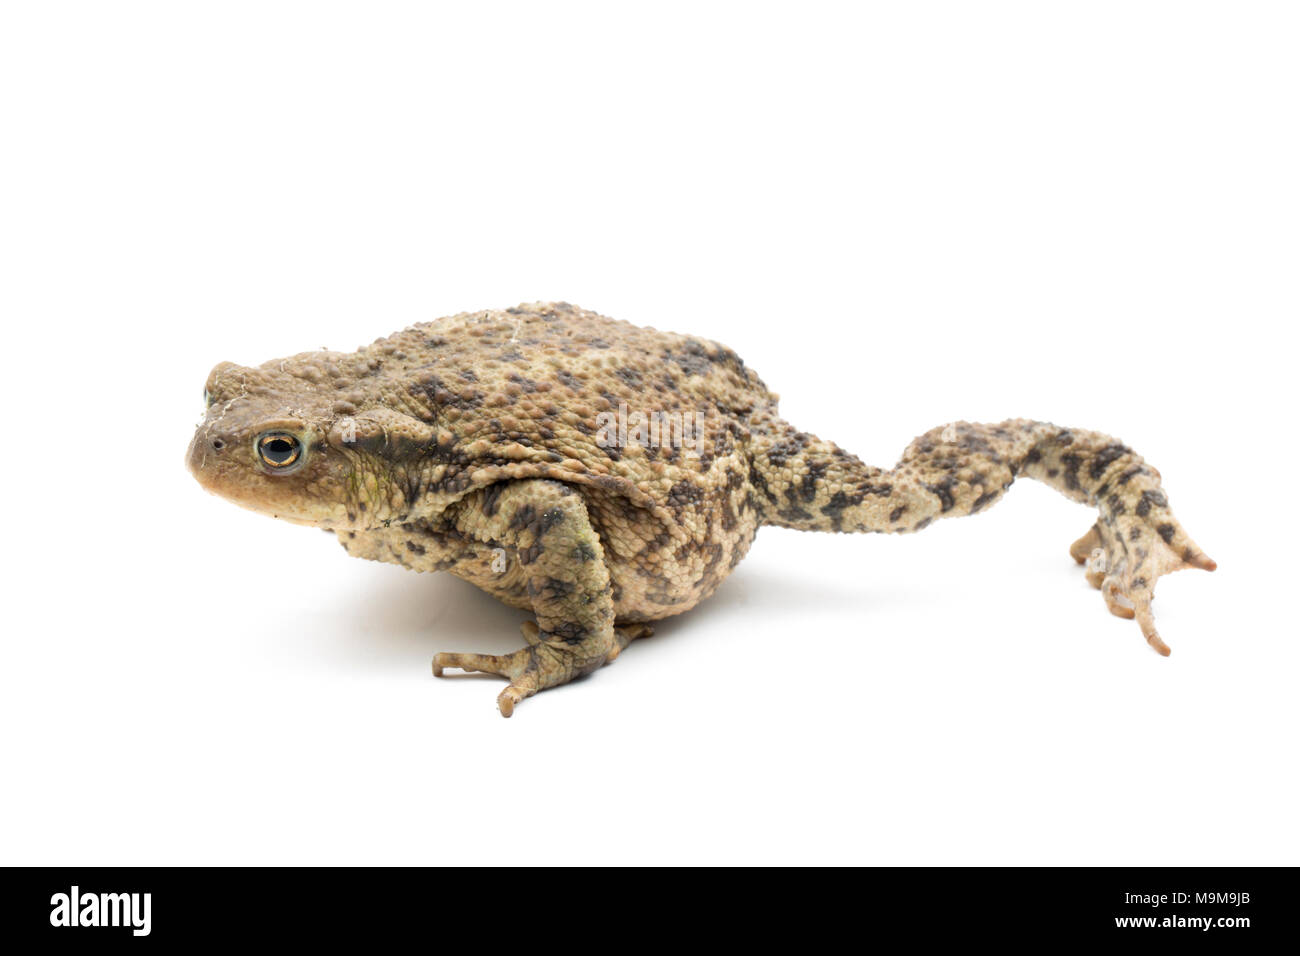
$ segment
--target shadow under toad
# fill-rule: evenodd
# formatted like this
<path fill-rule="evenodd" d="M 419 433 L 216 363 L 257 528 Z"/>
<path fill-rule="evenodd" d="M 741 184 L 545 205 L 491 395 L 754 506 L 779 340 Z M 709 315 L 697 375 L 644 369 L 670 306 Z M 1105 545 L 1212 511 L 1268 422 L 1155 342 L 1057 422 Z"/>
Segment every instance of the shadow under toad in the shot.
<path fill-rule="evenodd" d="M 417 574 L 398 568 L 379 568 L 380 573 L 335 596 L 331 615 L 339 630 L 347 635 L 336 649 L 348 667 L 428 675 L 434 653 L 445 650 L 500 655 L 524 646 L 519 625 L 534 618 L 531 613 L 510 607 L 450 574 Z M 654 623 L 655 636 L 636 641 L 620 660 L 660 651 L 680 635 L 708 632 L 709 626 L 724 626 L 729 617 L 744 618 L 758 610 L 774 618 L 789 614 L 796 621 L 801 607 L 863 601 L 868 595 L 813 576 L 786 576 L 741 568 L 725 581 L 714 595 L 688 612 Z M 497 676 L 447 671 L 450 676 L 500 681 Z"/>

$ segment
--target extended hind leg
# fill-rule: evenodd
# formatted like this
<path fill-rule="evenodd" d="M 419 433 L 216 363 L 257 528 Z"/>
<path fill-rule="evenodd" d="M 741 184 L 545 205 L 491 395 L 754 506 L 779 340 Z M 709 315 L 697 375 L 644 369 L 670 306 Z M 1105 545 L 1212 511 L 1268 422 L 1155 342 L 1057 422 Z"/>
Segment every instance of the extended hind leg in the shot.
<path fill-rule="evenodd" d="M 766 501 L 766 523 L 803 530 L 907 533 L 922 530 L 937 519 L 979 513 L 994 505 L 1018 475 L 1043 481 L 1072 500 L 1097 507 L 1100 520 L 1069 549 L 1074 559 L 1087 565 L 1087 579 L 1101 590 L 1111 613 L 1136 619 L 1149 644 L 1162 654 L 1170 653 L 1157 631 L 1150 608 L 1157 577 L 1188 566 L 1212 571 L 1217 566 L 1190 538 L 1169 509 L 1158 472 L 1124 444 L 1097 432 L 1066 429 L 1047 423 L 1018 419 L 995 424 L 954 423 L 930 430 L 913 441 L 892 470 L 869 467 L 832 444 L 777 422 L 757 447 L 751 483 Z"/>
<path fill-rule="evenodd" d="M 1156 629 L 1151 606 L 1157 577 L 1188 567 L 1214 571 L 1217 564 L 1198 547 L 1175 518 L 1161 486 L 1161 475 L 1130 448 L 1106 435 L 1020 420 L 991 427 L 958 423 L 947 438 L 931 444 L 949 446 L 964 439 L 968 453 L 977 461 L 982 456 L 1006 465 L 1010 470 L 1045 482 L 1066 496 L 1099 509 L 1099 520 L 1069 548 L 1070 555 L 1085 566 L 1086 580 L 1101 591 L 1108 609 L 1117 616 L 1136 620 L 1147 642 L 1163 656 L 1171 653 Z M 960 481 L 958 499 L 967 492 Z"/>

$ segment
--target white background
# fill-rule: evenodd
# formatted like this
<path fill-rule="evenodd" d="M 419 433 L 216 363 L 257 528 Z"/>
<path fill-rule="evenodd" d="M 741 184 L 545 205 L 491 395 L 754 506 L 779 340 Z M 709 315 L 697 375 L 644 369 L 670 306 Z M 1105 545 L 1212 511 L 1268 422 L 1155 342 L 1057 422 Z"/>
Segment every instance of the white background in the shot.
<path fill-rule="evenodd" d="M 1297 864 L 1298 852 L 1294 321 L 1298 318 L 1300 33 L 1293 5 L 1260 3 L 702 4 L 224 3 L 6 4 L 0 20 L 5 587 L 0 711 L 0 860 L 23 864 L 452 863 Z M 884 466 L 918 433 L 949 420 L 1026 416 L 1115 433 L 1160 468 L 1178 518 L 1222 567 L 1162 579 L 1155 611 L 1173 657 L 1158 658 L 1132 623 L 1112 617 L 1065 552 L 1094 517 L 1043 486 L 1021 481 L 994 511 L 904 538 L 817 535 L 767 529 L 718 595 L 590 678 L 526 701 L 509 722 L 497 716 L 492 678 L 432 679 L 436 650 L 510 651 L 524 617 L 457 581 L 353 560 L 325 535 L 251 514 L 203 493 L 181 465 L 209 367 L 227 359 L 249 364 L 322 345 L 345 350 L 437 315 L 549 298 L 729 343 L 781 394 L 788 419 Z"/>

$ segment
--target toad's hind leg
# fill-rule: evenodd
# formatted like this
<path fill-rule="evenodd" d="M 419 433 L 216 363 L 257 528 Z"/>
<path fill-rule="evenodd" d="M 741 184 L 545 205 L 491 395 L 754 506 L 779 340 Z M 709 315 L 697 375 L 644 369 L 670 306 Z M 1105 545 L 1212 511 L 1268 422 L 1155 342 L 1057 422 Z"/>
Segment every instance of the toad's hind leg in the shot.
<path fill-rule="evenodd" d="M 611 583 L 600 541 L 589 520 L 583 498 L 563 483 L 545 480 L 524 480 L 504 483 L 470 495 L 456 507 L 456 528 L 475 539 L 502 545 L 524 575 L 538 624 L 523 627 L 527 646 L 509 654 L 438 653 L 433 662 L 434 674 L 441 676 L 445 667 L 479 671 L 503 676 L 511 683 L 497 698 L 502 716 L 511 716 L 517 703 L 541 690 L 571 681 L 614 659 L 634 634 L 625 637 L 615 629 Z"/>
<path fill-rule="evenodd" d="M 894 469 L 871 468 L 832 444 L 776 421 L 763 430 L 754 454 L 751 482 L 765 500 L 765 522 L 795 529 L 858 532 L 912 532 L 922 530 L 938 518 L 974 514 L 994 505 L 1018 475 L 1039 479 L 1073 500 L 1097 507 L 1100 519 L 1069 550 L 1085 568 L 1088 581 L 1101 590 L 1109 610 L 1118 616 L 1136 619 L 1149 644 L 1163 655 L 1170 651 L 1157 632 L 1150 606 L 1157 577 L 1186 567 L 1213 571 L 1217 565 L 1195 544 L 1175 518 L 1160 484 L 1160 474 L 1129 447 L 1103 434 L 1026 420 L 1012 420 L 996 424 L 955 423 L 934 429 L 911 442 Z"/>

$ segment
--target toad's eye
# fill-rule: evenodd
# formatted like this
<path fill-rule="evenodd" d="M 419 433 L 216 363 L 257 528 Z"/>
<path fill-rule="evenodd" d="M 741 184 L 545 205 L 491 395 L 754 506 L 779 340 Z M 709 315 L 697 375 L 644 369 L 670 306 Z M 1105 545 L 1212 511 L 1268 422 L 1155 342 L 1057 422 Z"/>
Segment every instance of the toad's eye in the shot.
<path fill-rule="evenodd" d="M 270 469 L 283 471 L 291 468 L 301 460 L 303 448 L 299 439 L 290 434 L 282 432 L 269 432 L 258 437 L 256 445 L 258 454 L 263 463 Z"/>
<path fill-rule="evenodd" d="M 203 394 L 203 401 L 205 408 L 210 408 L 214 403 L 211 393 L 205 388 Z"/>

